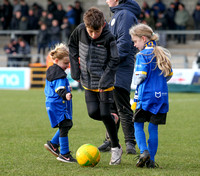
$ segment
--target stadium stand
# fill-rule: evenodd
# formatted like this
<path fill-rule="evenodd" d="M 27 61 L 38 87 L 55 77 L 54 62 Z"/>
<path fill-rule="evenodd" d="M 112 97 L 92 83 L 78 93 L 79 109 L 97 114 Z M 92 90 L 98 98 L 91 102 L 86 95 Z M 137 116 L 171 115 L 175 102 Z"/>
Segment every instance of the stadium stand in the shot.
<path fill-rule="evenodd" d="M 176 35 L 181 33 L 185 33 L 187 38 L 186 44 L 177 44 L 175 39 L 167 40 L 167 47 L 172 54 L 172 62 L 176 68 L 192 68 L 193 62 L 197 60 L 197 53 L 199 52 L 200 40 L 193 40 L 195 35 L 200 34 L 200 30 L 194 30 L 194 27 L 192 23 L 192 19 L 190 18 L 188 26 L 189 30 L 183 31 L 167 30 L 161 31 L 168 35 Z M 37 46 L 37 38 L 38 30 L 30 30 L 32 31 L 24 30 L 23 31 L 17 30 L 3 30 L 0 24 L 0 41 L 1 39 L 0 48 L 0 66 L 3 67 L 7 66 L 7 57 L 3 49 L 6 44 L 10 41 L 10 39 L 16 38 L 16 36 L 21 35 L 25 36 L 32 35 L 34 36 L 34 40 L 31 44 L 31 61 L 32 63 L 36 62 L 40 62 L 45 63 L 46 56 L 42 57 L 41 55 L 38 55 Z M 105 16 L 107 21 L 109 21 L 111 17 L 108 7 L 104 1 L 98 0 L 83 0 L 79 2 L 81 2 L 83 9 L 87 9 L 92 6 L 96 6 L 105 12 Z M 39 3 L 32 0 L 26 0 L 26 4 L 30 7 L 35 8 L 35 12 L 39 12 L 41 8 L 47 10 L 48 10 L 48 3 L 47 5 L 48 0 L 39 2 Z M 185 0 L 181 0 L 182 3 L 184 3 L 186 8 L 192 17 L 192 14 L 198 1 L 196 0 L 189 1 Z M 75 0 L 67 0 L 69 1 L 61 0 L 54 0 L 57 4 L 58 2 L 62 4 L 65 10 L 67 10 L 67 5 L 74 4 Z M 174 0 L 165 0 L 163 2 L 168 9 L 169 5 Z M 155 0 L 147 0 L 149 7 L 151 7 L 155 2 Z M 141 7 L 142 7 L 144 1 L 137 0 Z M 22 66 L 27 63 L 21 63 L 21 67 Z M 2 8 L 3 1 L 0 5 Z M 10 1 L 12 5 L 12 3 L 14 2 Z M 49 53 L 47 51 L 46 55 Z"/>

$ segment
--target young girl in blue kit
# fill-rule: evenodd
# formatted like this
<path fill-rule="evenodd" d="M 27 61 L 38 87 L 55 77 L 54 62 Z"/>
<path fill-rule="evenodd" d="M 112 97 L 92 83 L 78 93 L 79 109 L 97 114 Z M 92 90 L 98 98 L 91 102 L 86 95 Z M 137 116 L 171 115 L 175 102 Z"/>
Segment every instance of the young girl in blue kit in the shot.
<path fill-rule="evenodd" d="M 134 118 L 135 135 L 138 146 L 140 150 L 140 154 L 139 159 L 136 164 L 137 167 L 143 167 L 146 165 L 147 168 L 156 168 L 155 160 L 155 156 L 157 151 L 158 145 L 158 124 L 166 124 L 166 119 L 167 113 L 169 109 L 168 96 L 168 92 L 167 81 L 173 76 L 172 67 L 170 61 L 171 56 L 168 50 L 157 45 L 158 35 L 154 33 L 152 29 L 147 25 L 143 24 L 139 24 L 130 28 L 129 32 L 134 43 L 134 46 L 140 50 L 136 57 L 136 61 L 134 77 L 134 84 L 137 85 L 134 100 L 136 104 L 137 102 Z M 148 128 L 149 136 L 148 143 L 147 147 L 145 132 L 144 134 L 144 122 L 149 122 Z"/>
<path fill-rule="evenodd" d="M 71 156 L 69 149 L 68 132 L 73 125 L 72 120 L 72 95 L 70 90 L 70 86 L 67 78 L 67 74 L 65 72 L 69 65 L 69 53 L 68 49 L 63 43 L 56 45 L 55 49 L 51 50 L 50 55 L 52 59 L 54 64 L 48 68 L 46 75 L 45 95 L 46 97 L 46 107 L 50 122 L 52 128 L 59 128 L 51 140 L 44 144 L 44 147 L 54 155 L 57 156 L 57 160 L 64 162 L 73 163 L 77 161 Z M 60 145 L 60 151 L 58 150 Z"/>

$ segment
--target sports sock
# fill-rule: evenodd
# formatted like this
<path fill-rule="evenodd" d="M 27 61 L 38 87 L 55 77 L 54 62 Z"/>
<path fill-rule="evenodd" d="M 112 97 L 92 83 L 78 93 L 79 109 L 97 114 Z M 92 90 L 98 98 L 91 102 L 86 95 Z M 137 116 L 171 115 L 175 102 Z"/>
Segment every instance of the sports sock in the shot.
<path fill-rule="evenodd" d="M 59 137 L 60 149 L 60 154 L 63 155 L 67 154 L 69 152 L 69 148 L 68 137 Z"/>
<path fill-rule="evenodd" d="M 135 134 L 136 141 L 138 146 L 140 150 L 141 155 L 144 151 L 144 150 L 148 150 L 147 147 L 146 141 L 146 137 L 144 131 L 144 123 L 134 122 Z"/>
<path fill-rule="evenodd" d="M 158 144 L 158 125 L 157 125 L 150 123 L 149 124 L 148 129 L 149 133 L 148 146 L 149 151 L 150 155 L 150 159 L 154 161 L 155 156 L 157 152 Z"/>
<path fill-rule="evenodd" d="M 52 145 L 53 144 L 55 144 L 59 145 L 59 137 L 60 133 L 59 128 L 51 140 Z"/>

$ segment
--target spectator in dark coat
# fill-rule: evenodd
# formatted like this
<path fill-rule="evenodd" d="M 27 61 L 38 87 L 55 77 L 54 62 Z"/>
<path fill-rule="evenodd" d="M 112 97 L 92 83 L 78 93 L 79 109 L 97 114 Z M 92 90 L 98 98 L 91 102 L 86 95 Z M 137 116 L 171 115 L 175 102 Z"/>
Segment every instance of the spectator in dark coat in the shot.
<path fill-rule="evenodd" d="M 34 14 L 34 13 L 33 9 L 29 9 L 28 14 L 28 18 L 27 16 L 28 21 L 28 25 L 27 29 L 30 30 L 35 30 L 39 29 L 38 20 L 38 19 Z M 34 34 L 28 34 L 30 35 L 26 35 L 25 38 L 27 39 L 25 39 L 30 45 L 34 37 Z"/>
<path fill-rule="evenodd" d="M 156 24 L 155 25 L 156 30 L 159 30 L 159 43 L 162 47 L 166 47 L 166 35 L 163 31 L 162 33 L 162 30 L 166 30 L 167 26 L 167 22 L 165 17 L 164 12 L 159 12 Z"/>
<path fill-rule="evenodd" d="M 20 26 L 19 28 L 20 24 L 22 15 L 21 17 L 21 11 L 17 11 L 17 13 L 16 11 L 13 17 L 12 16 L 11 25 L 11 30 L 19 30 Z"/>
<path fill-rule="evenodd" d="M 176 11 L 175 10 L 175 5 L 173 2 L 169 5 L 171 6 L 166 10 L 165 17 L 167 21 L 167 24 L 169 25 L 167 25 L 169 30 L 174 30 L 175 28 L 175 24 L 174 20 Z"/>
<path fill-rule="evenodd" d="M 53 20 L 52 23 L 52 25 L 49 30 L 49 33 L 51 40 L 49 44 L 49 51 L 53 46 L 54 48 L 57 43 L 60 43 L 60 28 L 57 20 Z"/>
<path fill-rule="evenodd" d="M 19 24 L 19 30 L 27 30 L 28 28 L 28 17 L 24 16 L 23 17 L 22 15 L 21 20 Z"/>
<path fill-rule="evenodd" d="M 175 30 L 176 29 L 176 25 L 174 20 L 176 11 L 175 8 L 175 3 L 171 2 L 173 3 L 170 3 L 170 5 L 168 9 L 166 10 L 165 17 L 167 21 L 167 29 L 171 30 Z M 168 39 L 171 39 L 172 37 L 171 33 L 169 36 L 168 34 Z"/>
<path fill-rule="evenodd" d="M 41 16 L 43 9 L 39 4 L 35 3 L 33 3 L 32 8 L 34 12 L 34 16 L 38 18 L 38 20 Z"/>
<path fill-rule="evenodd" d="M 13 55 L 12 56 L 8 56 L 7 65 L 9 67 L 13 66 L 13 67 L 18 65 L 14 62 L 18 60 L 17 59 L 15 56 L 17 53 L 17 48 L 13 45 L 12 40 L 8 43 L 8 44 L 4 46 L 4 48 L 5 54 L 9 55 Z"/>
<path fill-rule="evenodd" d="M 9 29 L 12 17 L 13 11 L 13 7 L 9 1 L 10 0 L 4 0 L 3 2 L 2 11 L 2 15 L 1 20 L 4 31 L 6 29 Z"/>
<path fill-rule="evenodd" d="M 81 22 L 83 10 L 81 6 L 81 2 L 80 1 L 76 1 L 75 0 L 74 5 L 75 15 L 76 13 L 75 18 L 76 16 L 75 20 L 75 24 L 76 26 L 80 24 Z"/>
<path fill-rule="evenodd" d="M 21 10 L 22 16 L 28 16 L 29 7 L 25 0 L 20 0 Z"/>
<path fill-rule="evenodd" d="M 43 10 L 40 18 L 39 19 L 38 25 L 39 23 L 39 25 L 44 24 L 48 25 L 47 24 L 48 19 L 47 14 L 48 14 L 46 10 Z"/>
<path fill-rule="evenodd" d="M 46 22 L 47 28 L 50 28 L 52 26 L 52 22 L 54 18 L 53 17 L 53 13 L 48 13 L 47 16 Z"/>
<path fill-rule="evenodd" d="M 28 66 L 29 62 L 30 64 L 31 58 L 32 57 L 26 56 L 31 53 L 30 45 L 24 40 L 20 40 L 19 43 L 18 55 L 19 54 L 23 55 L 22 56 L 22 58 L 18 58 L 19 61 L 22 61 L 27 62 L 23 64 L 24 66 Z"/>
<path fill-rule="evenodd" d="M 33 9 L 29 9 L 28 16 L 28 30 L 34 30 L 39 29 L 38 20 L 38 19 L 39 18 L 35 17 Z"/>
<path fill-rule="evenodd" d="M 197 3 L 194 12 L 193 10 L 193 15 L 192 15 L 194 20 L 195 30 L 200 30 L 200 2 L 198 3 Z M 198 40 L 200 39 L 200 34 L 195 34 L 195 38 L 193 39 Z"/>
<path fill-rule="evenodd" d="M 60 27 L 63 21 L 63 17 L 65 16 L 66 12 L 63 8 L 62 4 L 60 3 L 57 4 L 57 9 L 54 13 L 54 19 L 58 20 L 59 24 Z"/>
<path fill-rule="evenodd" d="M 153 16 L 156 23 L 158 16 L 159 11 L 160 12 L 164 12 L 166 7 L 165 8 L 165 4 L 161 1 L 163 0 L 155 0 L 155 2 L 152 6 L 151 10 L 153 11 Z"/>
<path fill-rule="evenodd" d="M 52 0 L 48 0 L 47 11 L 50 13 L 54 13 L 57 9 L 56 3 Z"/>
<path fill-rule="evenodd" d="M 11 25 L 11 29 L 14 30 L 27 30 L 28 26 L 28 20 L 26 16 L 22 16 L 21 13 L 21 11 L 17 11 L 13 17 L 12 18 Z M 20 36 L 19 34 L 18 37 Z"/>
<path fill-rule="evenodd" d="M 26 41 L 24 40 L 20 40 L 19 42 L 19 46 L 18 53 L 21 54 L 26 55 L 31 53 L 31 51 L 30 47 Z"/>
<path fill-rule="evenodd" d="M 72 31 L 72 29 L 67 17 L 64 17 L 63 20 L 63 22 L 61 26 L 62 34 L 62 41 L 65 41 L 63 42 L 68 43 L 68 40 Z"/>
<path fill-rule="evenodd" d="M 42 48 L 42 54 L 45 55 L 45 52 L 49 39 L 50 36 L 49 36 L 46 24 L 41 24 L 39 32 L 37 36 L 37 43 L 38 49 L 38 53 L 39 55 Z"/>

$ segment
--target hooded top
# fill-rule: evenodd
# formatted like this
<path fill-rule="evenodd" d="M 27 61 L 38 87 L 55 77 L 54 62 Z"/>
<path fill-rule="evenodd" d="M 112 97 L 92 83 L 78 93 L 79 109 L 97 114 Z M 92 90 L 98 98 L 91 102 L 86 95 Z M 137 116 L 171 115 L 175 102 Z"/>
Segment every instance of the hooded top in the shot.
<path fill-rule="evenodd" d="M 62 68 L 55 64 L 48 68 L 46 75 L 45 95 L 46 97 L 46 107 L 50 122 L 50 123 L 53 128 L 56 127 L 61 122 L 65 119 L 71 119 L 72 121 L 72 100 L 67 101 L 66 98 L 66 94 L 70 92 L 70 87 L 67 77 L 66 79 L 67 74 L 65 72 Z"/>
<path fill-rule="evenodd" d="M 112 34 L 116 37 L 117 43 L 117 47 L 119 52 L 120 62 L 119 68 L 117 69 L 116 76 L 116 81 L 115 86 L 123 88 L 127 90 L 128 91 L 130 91 L 130 87 L 131 85 L 134 67 L 134 56 L 136 53 L 136 48 L 132 45 L 134 45 L 131 39 L 131 37 L 129 33 L 129 29 L 134 25 L 138 23 L 137 18 L 139 15 L 141 11 L 140 7 L 136 1 L 132 0 L 124 0 L 124 2 L 123 2 L 117 6 L 113 7 L 110 8 L 111 12 L 114 13 L 114 14 L 110 22 L 109 21 L 109 26 Z"/>
<path fill-rule="evenodd" d="M 67 76 L 67 75 L 63 70 L 62 68 L 55 64 L 50 67 L 48 69 L 46 73 L 46 77 L 48 81 L 52 82 L 52 81 L 57 79 L 66 78 Z"/>

